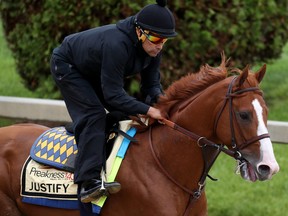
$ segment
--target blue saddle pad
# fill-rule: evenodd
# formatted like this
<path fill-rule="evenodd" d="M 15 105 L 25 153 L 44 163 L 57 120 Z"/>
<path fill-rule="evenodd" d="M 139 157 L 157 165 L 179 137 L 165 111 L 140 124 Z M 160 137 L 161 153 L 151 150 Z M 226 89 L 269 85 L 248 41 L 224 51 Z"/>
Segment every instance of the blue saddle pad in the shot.
<path fill-rule="evenodd" d="M 75 139 L 73 134 L 68 133 L 64 127 L 56 127 L 46 131 L 41 135 L 38 138 L 34 143 L 31 149 L 30 154 L 31 158 L 36 161 L 40 163 L 68 171 L 73 172 L 74 170 L 74 164 L 76 156 L 78 151 Z"/>

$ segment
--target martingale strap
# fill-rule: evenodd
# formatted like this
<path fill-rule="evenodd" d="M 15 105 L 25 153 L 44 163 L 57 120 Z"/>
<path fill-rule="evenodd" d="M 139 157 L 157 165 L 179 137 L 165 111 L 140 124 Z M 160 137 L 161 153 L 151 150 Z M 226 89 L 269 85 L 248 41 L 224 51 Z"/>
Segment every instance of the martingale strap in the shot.
<path fill-rule="evenodd" d="M 178 131 L 179 131 L 193 139 L 197 140 L 197 144 L 202 148 L 202 152 L 204 160 L 205 160 L 203 172 L 198 184 L 199 188 L 195 191 L 193 191 L 183 186 L 172 177 L 167 171 L 161 163 L 155 152 L 153 145 L 152 138 L 152 127 L 149 128 L 149 143 L 152 154 L 155 160 L 158 165 L 168 178 L 178 186 L 191 195 L 195 198 L 197 199 L 200 197 L 202 189 L 204 188 L 206 178 L 208 175 L 209 170 L 210 170 L 218 156 L 222 150 L 223 146 L 218 145 L 210 141 L 205 138 L 199 136 L 185 129 L 166 119 L 162 121 L 168 126 Z M 211 159 L 208 160 L 208 152 L 212 155 Z M 205 143 L 204 145 L 200 145 L 201 140 Z M 229 150 L 225 148 L 225 152 L 227 150 L 229 153 Z M 214 181 L 216 179 L 210 178 Z"/>
<path fill-rule="evenodd" d="M 199 199 L 205 186 L 206 178 L 207 176 L 213 180 L 217 180 L 212 178 L 208 175 L 208 174 L 211 168 L 219 155 L 221 151 L 220 148 L 221 146 L 214 144 L 208 140 L 193 133 L 185 129 L 166 119 L 164 119 L 162 123 L 164 123 L 170 127 L 184 134 L 193 139 L 197 140 L 197 143 L 202 150 L 202 154 L 204 159 L 204 168 L 201 176 L 198 182 L 198 188 L 194 190 L 192 190 L 184 186 L 172 177 L 162 164 L 160 160 L 157 156 L 154 149 L 152 139 L 152 125 L 149 129 L 149 145 L 154 159 L 159 167 L 162 171 L 167 177 L 171 181 L 180 188 L 190 195 L 189 201 L 186 207 L 185 211 L 184 216 L 188 216 L 191 209 L 195 201 Z M 208 142 L 204 145 L 200 145 L 200 140 L 204 141 L 204 139 Z M 208 160 L 208 155 L 213 155 L 209 158 Z"/>

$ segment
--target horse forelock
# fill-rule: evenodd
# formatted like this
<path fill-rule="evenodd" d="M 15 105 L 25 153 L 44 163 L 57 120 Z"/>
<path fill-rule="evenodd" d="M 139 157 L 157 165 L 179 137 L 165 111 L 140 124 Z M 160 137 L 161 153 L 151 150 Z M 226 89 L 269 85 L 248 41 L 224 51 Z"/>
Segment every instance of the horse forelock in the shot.
<path fill-rule="evenodd" d="M 197 73 L 190 73 L 171 84 L 173 85 L 168 87 L 163 96 L 160 96 L 158 103 L 155 106 L 165 113 L 169 113 L 170 109 L 176 104 L 190 98 L 210 86 L 224 79 L 228 76 L 228 68 L 226 67 L 227 63 L 226 59 L 224 54 L 222 54 L 222 60 L 221 64 L 217 67 L 213 67 L 207 64 L 203 65 Z"/>

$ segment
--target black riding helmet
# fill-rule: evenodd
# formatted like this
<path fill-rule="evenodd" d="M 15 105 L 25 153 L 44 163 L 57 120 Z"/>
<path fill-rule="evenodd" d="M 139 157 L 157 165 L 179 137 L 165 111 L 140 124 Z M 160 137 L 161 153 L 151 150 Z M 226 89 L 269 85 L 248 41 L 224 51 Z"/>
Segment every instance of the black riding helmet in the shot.
<path fill-rule="evenodd" d="M 147 30 L 155 33 L 160 35 L 160 36 L 164 38 L 174 37 L 178 34 L 175 31 L 175 20 L 173 15 L 171 11 L 166 7 L 167 1 L 165 0 L 156 0 L 157 4 L 154 4 L 148 5 L 141 10 L 141 11 L 136 14 L 135 21 L 135 25 L 138 26 L 144 30 Z"/>

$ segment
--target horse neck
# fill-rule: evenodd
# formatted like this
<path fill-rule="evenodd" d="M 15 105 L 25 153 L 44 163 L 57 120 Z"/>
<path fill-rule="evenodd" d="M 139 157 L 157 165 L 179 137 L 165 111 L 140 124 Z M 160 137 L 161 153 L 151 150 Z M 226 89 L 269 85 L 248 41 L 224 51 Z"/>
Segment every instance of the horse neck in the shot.
<path fill-rule="evenodd" d="M 216 134 L 214 134 L 214 125 L 218 114 L 222 107 L 225 100 L 227 88 L 229 83 L 226 79 L 207 88 L 201 92 L 185 101 L 181 103 L 176 107 L 171 115 L 171 120 L 173 121 L 182 127 L 200 136 L 206 137 L 208 139 L 215 142 L 219 142 Z"/>
<path fill-rule="evenodd" d="M 151 142 L 154 148 L 155 154 L 162 166 L 169 175 L 180 184 L 185 186 L 193 190 L 197 189 L 199 181 L 204 171 L 204 159 L 202 153 L 202 149 L 198 146 L 196 141 L 178 131 L 175 130 L 164 125 L 153 126 L 151 137 Z M 200 136 L 206 137 L 208 139 L 217 143 L 217 138 L 213 131 L 216 117 L 223 104 L 227 89 L 227 85 L 221 81 L 213 85 L 191 98 L 176 105 L 171 111 L 170 116 L 170 120 L 182 127 Z M 205 160 L 209 160 L 213 157 L 211 152 L 205 155 Z M 156 169 L 160 172 L 165 173 L 156 165 Z"/>
<path fill-rule="evenodd" d="M 204 170 L 204 160 L 208 161 L 215 156 L 214 150 L 209 152 L 205 155 L 205 159 L 203 158 L 202 149 L 197 145 L 197 141 L 193 140 L 180 132 L 167 127 L 160 126 L 153 130 L 153 141 L 155 146 L 155 150 L 161 161 L 167 170 L 172 176 L 177 177 L 182 184 L 187 185 L 193 188 L 197 187 L 198 182 L 202 175 Z M 227 89 L 227 81 L 220 82 L 211 86 L 188 101 L 182 103 L 175 109 L 171 116 L 171 120 L 180 126 L 200 136 L 205 137 L 210 140 L 217 143 L 219 141 L 214 133 L 214 122 L 219 111 L 223 104 Z M 155 137 L 157 133 L 159 137 Z"/>

